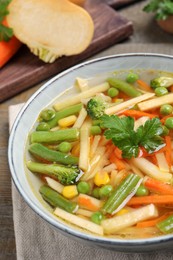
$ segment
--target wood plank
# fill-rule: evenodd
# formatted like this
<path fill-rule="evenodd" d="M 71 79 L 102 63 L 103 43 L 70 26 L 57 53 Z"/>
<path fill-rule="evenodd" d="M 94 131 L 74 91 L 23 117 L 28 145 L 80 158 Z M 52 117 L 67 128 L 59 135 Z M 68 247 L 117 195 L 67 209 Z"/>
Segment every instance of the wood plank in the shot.
<path fill-rule="evenodd" d="M 132 23 L 122 16 L 115 11 L 110 7 L 104 3 L 96 0 L 87 0 L 85 7 L 91 15 L 94 21 L 95 27 L 95 33 L 92 42 L 88 48 L 83 53 L 69 57 L 64 57 L 57 59 L 54 63 L 50 64 L 46 64 L 30 53 L 29 49 L 27 47 L 23 46 L 16 55 L 12 58 L 8 64 L 1 69 L 0 78 L 0 102 L 32 86 L 37 83 L 50 77 L 80 62 L 106 48 L 129 37 L 133 33 Z"/>

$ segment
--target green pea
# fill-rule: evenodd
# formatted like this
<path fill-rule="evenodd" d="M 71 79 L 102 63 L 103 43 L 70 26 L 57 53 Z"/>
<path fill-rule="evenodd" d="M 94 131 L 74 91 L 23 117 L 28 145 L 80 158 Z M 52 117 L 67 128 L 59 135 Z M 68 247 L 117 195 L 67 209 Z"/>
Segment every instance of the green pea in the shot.
<path fill-rule="evenodd" d="M 58 145 L 58 150 L 61 152 L 66 153 L 70 152 L 70 151 L 72 147 L 71 143 L 67 142 L 63 142 Z"/>
<path fill-rule="evenodd" d="M 169 130 L 166 126 L 162 126 L 163 130 L 162 136 L 170 135 L 169 134 Z"/>
<path fill-rule="evenodd" d="M 49 131 L 50 130 L 50 126 L 45 122 L 40 122 L 42 123 L 38 124 L 37 128 L 36 126 L 36 131 Z"/>
<path fill-rule="evenodd" d="M 101 134 L 102 131 L 100 127 L 98 126 L 91 126 L 90 130 L 90 134 L 93 135 L 97 135 Z"/>
<path fill-rule="evenodd" d="M 94 212 L 91 216 L 91 221 L 99 225 L 104 218 L 105 218 L 103 214 L 102 213 L 98 211 L 99 212 Z"/>
<path fill-rule="evenodd" d="M 110 96 L 112 98 L 118 95 L 119 94 L 119 90 L 115 88 L 112 87 L 108 89 L 108 96 Z"/>
<path fill-rule="evenodd" d="M 105 185 L 100 188 L 99 193 L 100 197 L 106 197 L 107 196 L 112 192 L 113 188 L 111 185 Z"/>
<path fill-rule="evenodd" d="M 135 195 L 140 197 L 141 196 L 147 196 L 149 194 L 149 190 L 143 185 L 141 184 L 137 190 Z"/>
<path fill-rule="evenodd" d="M 134 73 L 129 73 L 126 78 L 126 80 L 128 83 L 132 83 L 136 82 L 139 78 L 140 77 L 136 74 Z"/>
<path fill-rule="evenodd" d="M 79 193 L 88 194 L 90 191 L 90 184 L 84 181 L 82 181 L 77 184 L 77 189 Z"/>
<path fill-rule="evenodd" d="M 168 115 L 172 113 L 173 111 L 173 107 L 172 106 L 168 104 L 163 104 L 165 105 L 162 105 L 160 109 L 160 113 L 163 115 Z"/>
<path fill-rule="evenodd" d="M 95 126 L 100 126 L 101 120 L 97 119 L 96 119 L 92 121 L 92 125 Z"/>
<path fill-rule="evenodd" d="M 55 111 L 50 109 L 48 109 L 43 111 L 42 111 L 40 115 L 43 120 L 45 121 L 49 121 L 55 117 Z"/>
<path fill-rule="evenodd" d="M 173 117 L 168 117 L 170 118 L 167 118 L 165 122 L 165 126 L 169 129 L 173 129 Z"/>
<path fill-rule="evenodd" d="M 156 96 L 162 96 L 168 93 L 168 92 L 167 88 L 163 87 L 159 87 L 155 89 L 155 92 Z"/>
<path fill-rule="evenodd" d="M 99 199 L 100 197 L 99 192 L 100 188 L 94 188 L 92 192 L 92 196 Z"/>

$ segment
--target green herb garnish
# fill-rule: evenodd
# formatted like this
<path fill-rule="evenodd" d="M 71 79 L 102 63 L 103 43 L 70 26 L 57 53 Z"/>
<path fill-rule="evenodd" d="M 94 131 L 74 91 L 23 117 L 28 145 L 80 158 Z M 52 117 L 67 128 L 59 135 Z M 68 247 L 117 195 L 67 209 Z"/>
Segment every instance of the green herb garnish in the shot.
<path fill-rule="evenodd" d="M 145 122 L 145 124 L 138 127 L 136 131 L 134 129 L 134 119 L 131 117 L 124 117 L 120 118 L 115 115 L 108 116 L 110 115 L 103 115 L 101 118 L 102 123 L 101 124 L 104 128 L 108 128 L 107 129 L 104 134 L 107 139 L 111 139 L 114 144 L 122 151 L 122 157 L 129 159 L 133 157 L 137 157 L 139 153 L 139 147 L 144 147 L 148 153 L 152 153 L 157 150 L 158 150 L 164 145 L 162 137 L 160 136 L 163 132 L 162 124 L 158 118 L 154 118 L 150 120 L 150 119 Z"/>
<path fill-rule="evenodd" d="M 3 19 L 4 21 L 5 16 L 9 14 L 9 12 L 7 8 L 9 4 L 12 1 L 10 0 L 0 0 L 0 41 L 6 41 L 6 42 L 10 40 L 10 39 L 13 35 L 13 31 L 12 29 L 8 27 L 3 24 Z"/>
<path fill-rule="evenodd" d="M 173 15 L 173 1 L 171 0 L 150 0 L 150 2 L 143 8 L 143 12 L 144 11 L 148 13 L 151 12 L 155 13 L 155 18 L 158 20 L 165 20 L 168 16 Z"/>

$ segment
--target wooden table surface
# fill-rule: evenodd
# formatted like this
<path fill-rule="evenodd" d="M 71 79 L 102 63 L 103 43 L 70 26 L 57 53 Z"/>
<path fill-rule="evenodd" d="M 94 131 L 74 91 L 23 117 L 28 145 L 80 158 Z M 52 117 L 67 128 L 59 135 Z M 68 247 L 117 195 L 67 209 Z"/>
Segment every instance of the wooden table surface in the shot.
<path fill-rule="evenodd" d="M 11 192 L 11 179 L 10 172 L 8 166 L 7 152 L 9 132 L 8 125 L 8 107 L 19 103 L 26 102 L 31 95 L 39 88 L 41 84 L 40 84 L 6 101 L 0 105 L 0 260 L 15 260 L 16 258 L 15 240 L 14 235 L 13 218 Z M 125 15 L 133 21 L 134 25 L 135 32 L 132 38 L 120 45 L 128 45 L 128 43 L 164 43 L 171 44 L 173 40 L 173 36 L 167 34 L 162 32 L 159 28 L 155 26 L 151 16 L 148 16 L 139 11 L 139 15 L 135 16 L 137 14 L 138 10 L 142 10 L 142 8 L 145 3 L 143 2 L 122 10 L 122 14 Z M 114 46 L 107 51 L 99 54 L 101 56 L 108 55 L 116 52 L 116 46 Z"/>

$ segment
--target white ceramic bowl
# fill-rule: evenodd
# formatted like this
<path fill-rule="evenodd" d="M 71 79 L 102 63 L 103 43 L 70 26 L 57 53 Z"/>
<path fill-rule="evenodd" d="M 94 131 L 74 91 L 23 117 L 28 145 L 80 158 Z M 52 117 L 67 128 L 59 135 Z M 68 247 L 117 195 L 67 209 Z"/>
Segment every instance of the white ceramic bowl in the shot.
<path fill-rule="evenodd" d="M 32 190 L 27 177 L 26 170 L 24 163 L 24 154 L 27 137 L 41 110 L 47 106 L 58 95 L 65 90 L 72 86 L 76 77 L 92 78 L 96 75 L 100 74 L 102 79 L 104 77 L 104 73 L 116 70 L 141 69 L 152 69 L 173 72 L 173 57 L 164 55 L 139 53 L 137 54 L 124 54 L 105 57 L 89 61 L 73 67 L 56 76 L 50 80 L 37 91 L 27 102 L 20 112 L 13 126 L 9 141 L 9 151 L 8 149 L 9 164 L 13 180 L 17 188 L 21 195 L 31 208 L 41 217 L 54 227 L 66 235 L 72 236 L 73 238 L 85 241 L 93 245 L 101 246 L 103 248 L 126 252 L 143 252 L 161 249 L 162 250 L 171 249 L 173 244 L 173 235 L 169 235 L 146 239 L 125 240 L 113 238 L 101 237 L 86 232 L 67 224 L 54 216 L 43 205 L 40 201 L 38 189 L 39 185 L 38 181 L 35 180 Z"/>

